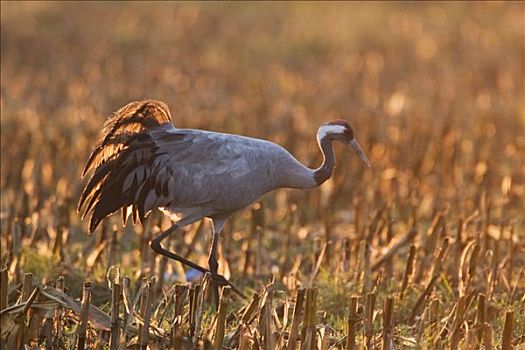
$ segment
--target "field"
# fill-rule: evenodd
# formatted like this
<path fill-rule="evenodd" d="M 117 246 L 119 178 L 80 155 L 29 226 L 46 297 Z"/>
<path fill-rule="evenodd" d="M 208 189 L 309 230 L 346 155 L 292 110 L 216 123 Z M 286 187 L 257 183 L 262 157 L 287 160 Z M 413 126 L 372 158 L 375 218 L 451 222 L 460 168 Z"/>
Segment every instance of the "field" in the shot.
<path fill-rule="evenodd" d="M 525 349 L 525 6 L 524 2 L 429 3 L 117 3 L 1 2 L 1 284 L 1 349 L 106 349 Z M 246 300 L 224 287 L 217 311 L 208 278 L 155 254 L 148 246 L 151 238 L 171 223 L 157 210 L 142 224 L 122 226 L 119 214 L 108 218 L 91 237 L 75 208 L 86 180 L 79 176 L 108 116 L 127 102 L 150 98 L 168 103 L 176 127 L 206 129 L 267 139 L 280 144 L 311 168 L 323 161 L 315 137 L 319 124 L 340 117 L 350 122 L 373 167 L 369 169 L 350 151 L 337 144 L 335 175 L 319 188 L 307 191 L 282 189 L 263 196 L 258 203 L 234 215 L 221 234 L 218 269 L 247 295 Z M 206 267 L 210 240 L 210 222 L 198 222 L 169 240 L 169 248 Z"/>

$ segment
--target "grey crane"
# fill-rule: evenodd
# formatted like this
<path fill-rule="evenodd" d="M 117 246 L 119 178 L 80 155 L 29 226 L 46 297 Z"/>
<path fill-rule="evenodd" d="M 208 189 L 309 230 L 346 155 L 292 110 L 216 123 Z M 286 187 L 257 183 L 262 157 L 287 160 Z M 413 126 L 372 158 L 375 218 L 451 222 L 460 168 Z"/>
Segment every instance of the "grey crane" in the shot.
<path fill-rule="evenodd" d="M 152 209 L 159 208 L 174 221 L 173 225 L 152 240 L 150 246 L 156 252 L 203 272 L 210 272 L 215 284 L 215 294 L 217 299 L 217 285 L 231 285 L 238 294 L 243 295 L 233 285 L 218 273 L 217 248 L 220 232 L 228 219 L 233 213 L 251 204 L 264 194 L 277 188 L 289 188 L 306 189 L 317 187 L 331 177 L 335 164 L 332 141 L 338 141 L 351 146 L 361 159 L 370 167 L 369 161 L 356 140 L 351 126 L 345 120 L 336 120 L 320 125 L 317 134 L 317 140 L 324 158 L 320 168 L 311 169 L 303 165 L 283 147 L 269 141 L 230 134 L 193 129 L 180 129 L 173 126 L 168 106 L 162 102 L 153 100 L 144 100 L 130 103 L 116 111 L 105 123 L 102 136 L 88 160 L 82 176 L 93 170 L 93 174 L 87 183 L 79 201 L 78 210 L 84 208 L 83 219 L 90 211 L 89 235 L 94 231 L 102 219 L 121 209 L 124 225 L 131 214 L 134 224 L 138 219 L 142 222 Z M 163 248 L 160 242 L 179 229 L 204 218 L 211 218 L 213 225 L 213 234 L 208 263 L 209 270 Z"/>

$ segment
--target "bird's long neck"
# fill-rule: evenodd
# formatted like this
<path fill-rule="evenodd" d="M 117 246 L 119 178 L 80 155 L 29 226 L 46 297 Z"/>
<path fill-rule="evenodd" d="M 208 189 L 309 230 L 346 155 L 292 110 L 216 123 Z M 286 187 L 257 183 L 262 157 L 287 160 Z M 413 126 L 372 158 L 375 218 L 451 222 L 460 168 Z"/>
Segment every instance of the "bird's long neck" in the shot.
<path fill-rule="evenodd" d="M 323 133 L 318 133 L 317 141 L 323 156 L 323 162 L 319 168 L 312 169 L 302 164 L 294 157 L 288 153 L 289 156 L 281 169 L 282 172 L 280 182 L 278 187 L 283 187 L 301 189 L 309 189 L 317 187 L 327 180 L 332 176 L 335 165 L 335 158 L 332 144 L 333 140 L 331 136 Z"/>
<path fill-rule="evenodd" d="M 313 173 L 314 179 L 318 186 L 322 184 L 332 176 L 335 165 L 335 159 L 333 147 L 332 140 L 328 135 L 319 139 L 318 142 L 320 148 L 323 155 L 323 162 L 320 167 L 314 170 Z"/>

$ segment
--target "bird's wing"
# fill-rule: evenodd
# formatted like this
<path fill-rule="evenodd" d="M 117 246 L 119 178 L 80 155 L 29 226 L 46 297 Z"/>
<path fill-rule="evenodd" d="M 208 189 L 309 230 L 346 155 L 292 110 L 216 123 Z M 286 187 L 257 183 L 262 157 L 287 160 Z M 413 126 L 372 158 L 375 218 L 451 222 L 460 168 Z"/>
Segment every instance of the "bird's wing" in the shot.
<path fill-rule="evenodd" d="M 125 173 L 132 171 L 141 165 L 147 164 L 153 160 L 156 149 L 155 144 L 149 136 L 149 131 L 159 128 L 164 129 L 174 129 L 168 107 L 163 102 L 151 100 L 132 102 L 116 111 L 106 122 L 103 129 L 101 138 L 89 158 L 83 171 L 82 176 L 93 170 L 93 174 L 85 187 L 78 204 L 78 211 L 87 203 L 84 209 L 84 216 L 91 211 L 92 215 L 90 220 L 89 233 L 93 232 L 103 218 L 121 208 L 126 212 L 131 205 L 135 220 L 139 215 L 139 206 L 135 205 L 136 199 L 136 194 L 129 191 L 123 193 L 121 180 Z"/>
<path fill-rule="evenodd" d="M 102 134 L 102 138 L 99 140 L 95 149 L 90 156 L 83 171 L 82 176 L 91 170 L 98 167 L 121 151 L 130 137 L 143 131 L 166 124 L 173 126 L 169 109 L 166 104 L 160 101 L 152 100 L 131 102 L 118 110 L 105 122 Z"/>
<path fill-rule="evenodd" d="M 211 177 L 228 176 L 228 171 L 234 170 L 234 176 L 242 176 L 250 170 L 247 161 L 243 156 L 243 150 L 247 147 L 244 139 L 228 135 L 194 130 L 176 129 L 171 123 L 169 111 L 163 103 L 153 101 L 131 103 L 120 109 L 106 124 L 103 137 L 88 160 L 84 173 L 94 171 L 83 192 L 78 205 L 79 211 L 85 204 L 84 215 L 92 211 L 89 228 L 90 234 L 96 228 L 103 218 L 122 208 L 124 222 L 130 212 L 134 220 L 138 219 L 142 220 L 151 209 L 158 207 L 182 206 L 191 207 L 203 205 L 215 199 L 214 190 L 209 181 Z"/>

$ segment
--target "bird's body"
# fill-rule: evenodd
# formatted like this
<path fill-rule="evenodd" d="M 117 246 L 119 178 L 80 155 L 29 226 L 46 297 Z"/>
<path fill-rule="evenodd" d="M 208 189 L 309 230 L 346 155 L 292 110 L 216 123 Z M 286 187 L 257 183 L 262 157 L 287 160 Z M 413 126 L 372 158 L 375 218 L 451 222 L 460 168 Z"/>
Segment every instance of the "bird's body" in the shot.
<path fill-rule="evenodd" d="M 86 186 L 79 202 L 79 210 L 85 205 L 85 214 L 92 211 L 89 232 L 93 231 L 104 217 L 122 208 L 124 221 L 131 214 L 134 220 L 142 220 L 153 208 L 159 208 L 175 219 L 177 228 L 207 217 L 212 219 L 214 224 L 214 238 L 210 255 L 210 267 L 213 274 L 217 271 L 216 253 L 217 237 L 225 222 L 231 214 L 247 206 L 269 191 L 278 188 L 312 188 L 319 185 L 331 176 L 335 163 L 332 145 L 332 140 L 338 140 L 352 145 L 364 161 L 368 162 L 354 138 L 352 128 L 345 122 L 340 120 L 325 124 L 318 131 L 317 138 L 324 156 L 324 163 L 317 169 L 311 169 L 303 165 L 284 148 L 269 141 L 236 135 L 193 129 L 178 129 L 172 124 L 169 110 L 163 102 L 149 100 L 131 103 L 121 108 L 106 122 L 102 138 L 88 160 L 84 173 L 94 170 L 92 177 Z M 153 250 L 202 270 L 206 270 L 162 248 L 159 242 L 173 231 L 167 231 L 152 241 Z"/>
<path fill-rule="evenodd" d="M 267 192 L 280 187 L 293 187 L 300 186 L 301 182 L 294 184 L 295 177 L 287 177 L 286 174 L 293 168 L 296 173 L 311 178 L 311 188 L 316 185 L 311 170 L 301 165 L 292 155 L 279 145 L 268 141 L 235 135 L 190 129 L 180 129 L 164 127 L 150 131 L 151 138 L 158 140 L 158 151 L 166 154 L 166 165 L 171 171 L 173 187 L 168 186 L 169 192 L 161 202 L 167 202 L 163 208 L 184 217 L 196 213 L 209 217 L 231 213 L 245 207 Z"/>

